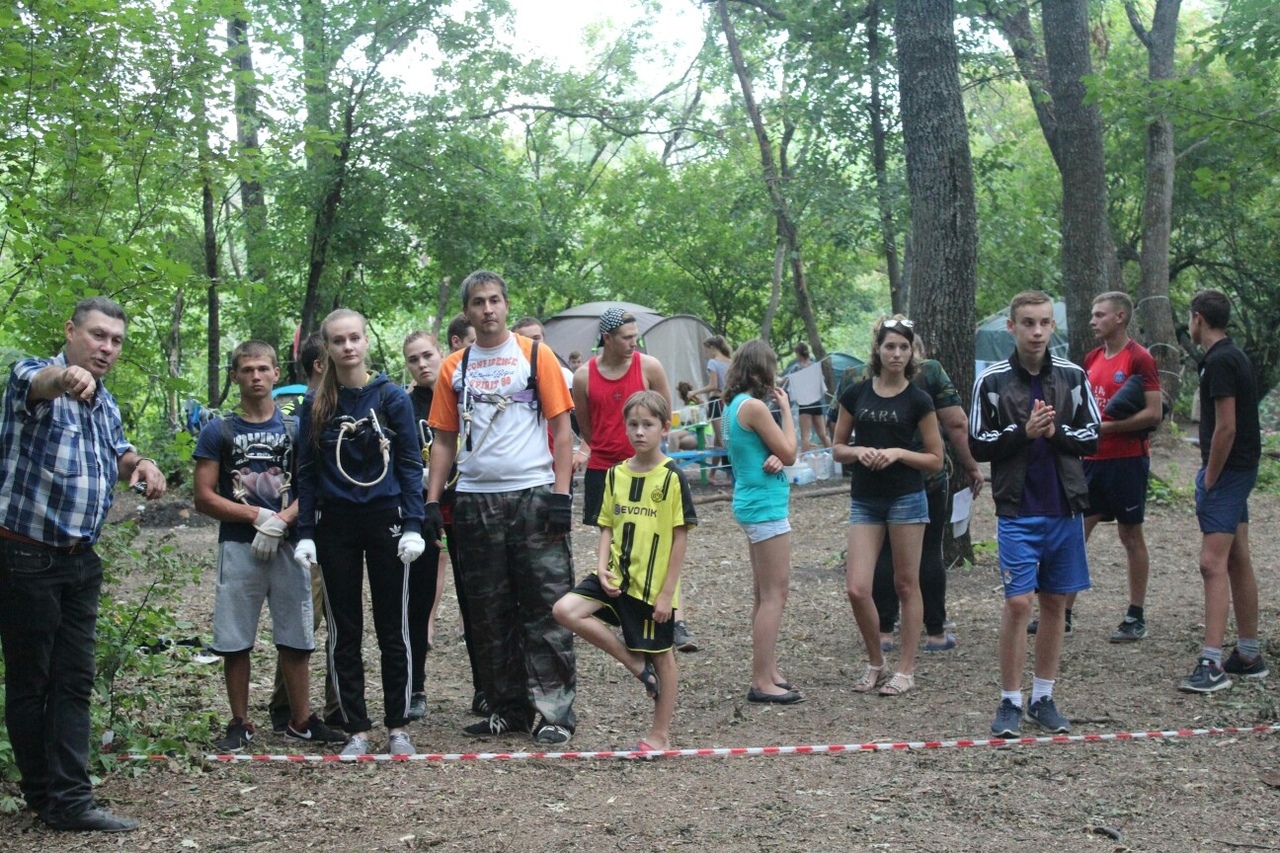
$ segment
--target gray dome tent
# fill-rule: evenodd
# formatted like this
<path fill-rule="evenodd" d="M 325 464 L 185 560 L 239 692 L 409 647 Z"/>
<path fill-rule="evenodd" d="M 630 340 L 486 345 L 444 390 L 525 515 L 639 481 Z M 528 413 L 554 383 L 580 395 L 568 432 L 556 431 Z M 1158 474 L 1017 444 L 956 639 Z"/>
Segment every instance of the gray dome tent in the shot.
<path fill-rule="evenodd" d="M 618 307 L 635 315 L 642 340 L 642 350 L 660 360 L 667 375 L 673 395 L 678 381 L 689 381 L 696 387 L 704 386 L 706 375 L 705 365 L 706 359 L 701 348 L 702 341 L 713 334 L 711 327 L 698 317 L 683 314 L 665 317 L 652 309 L 638 304 L 619 301 L 598 301 L 572 307 L 546 320 L 543 324 L 545 340 L 565 364 L 569 353 L 576 350 L 582 352 L 585 360 L 596 350 L 599 339 L 598 323 L 600 315 L 609 307 Z"/>
<path fill-rule="evenodd" d="M 1007 307 L 980 322 L 975 330 L 975 377 L 993 363 L 1008 359 L 1013 352 L 1015 345 L 1014 336 L 1007 330 L 1008 311 Z M 1053 305 L 1053 314 L 1056 326 L 1051 338 L 1049 349 L 1051 354 L 1064 358 L 1068 357 L 1067 321 L 1065 302 L 1055 301 Z"/>

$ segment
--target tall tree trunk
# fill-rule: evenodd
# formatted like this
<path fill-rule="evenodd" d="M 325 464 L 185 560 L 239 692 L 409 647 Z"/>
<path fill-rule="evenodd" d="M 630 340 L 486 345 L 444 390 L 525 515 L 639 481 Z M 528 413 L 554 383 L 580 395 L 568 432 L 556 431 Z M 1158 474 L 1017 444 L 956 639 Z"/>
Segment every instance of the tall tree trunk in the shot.
<path fill-rule="evenodd" d="M 301 318 L 301 335 L 305 337 L 317 329 L 321 303 L 321 287 L 328 259 L 328 252 L 342 194 L 347 152 L 350 144 L 349 130 L 352 105 L 345 115 L 348 132 L 340 137 L 334 153 L 329 150 L 333 142 L 333 98 L 331 88 L 331 59 L 328 55 L 324 26 L 325 11 L 322 0 L 300 0 L 299 9 L 302 49 L 303 83 L 305 94 L 305 123 L 308 141 L 305 149 L 307 178 L 315 194 L 306 279 Z"/>
<path fill-rule="evenodd" d="M 207 296 L 208 330 L 207 355 L 207 398 L 210 406 L 216 407 L 221 405 L 219 386 L 221 363 L 220 324 L 220 307 L 217 247 L 214 213 L 215 200 L 210 176 L 206 173 L 202 181 L 203 249 L 205 264 L 205 275 L 208 282 Z"/>
<path fill-rule="evenodd" d="M 905 313 L 907 302 L 899 266 L 893 199 L 888 176 L 883 98 L 881 94 L 882 83 L 881 66 L 883 54 L 879 29 L 881 5 L 879 0 L 871 0 L 868 5 L 867 30 L 867 42 L 870 96 L 870 121 L 873 145 L 873 162 L 880 224 L 881 248 L 885 261 L 893 313 Z"/>
<path fill-rule="evenodd" d="M 1089 323 L 1093 296 L 1110 289 L 1115 253 L 1109 230 L 1101 115 L 1097 104 L 1086 103 L 1085 79 L 1092 74 L 1087 0 L 1042 0 L 1042 20 L 1049 85 L 1057 120 L 1062 192 L 1062 235 L 1061 256 L 1071 358 L 1078 361 L 1095 345 Z"/>
<path fill-rule="evenodd" d="M 259 177 L 261 154 L 258 132 L 261 120 L 258 104 L 258 92 L 249 37 L 249 21 L 239 14 L 227 21 L 228 58 L 233 69 L 234 93 L 234 112 L 237 140 L 236 152 L 232 159 L 239 178 L 245 254 L 245 275 L 250 283 L 259 283 L 267 280 L 269 253 L 266 246 L 267 213 L 264 194 Z M 252 304 L 247 314 L 250 337 L 268 342 L 279 349 L 281 325 L 275 309 L 253 310 Z"/>
<path fill-rule="evenodd" d="M 451 287 L 451 278 L 446 276 L 441 279 L 437 289 L 436 311 L 435 313 L 436 329 L 440 342 L 441 347 L 447 349 L 450 341 L 444 339 L 448 324 L 456 312 L 450 312 L 450 301 L 452 296 Z"/>
<path fill-rule="evenodd" d="M 784 242 L 789 260 L 799 313 L 816 360 L 823 361 L 826 356 L 808 292 L 799 232 L 782 186 L 781 176 L 775 161 L 773 147 L 763 122 L 737 35 L 728 11 L 726 0 L 716 0 L 716 7 L 745 103 L 760 150 L 763 177 L 774 210 L 778 232 Z M 830 373 L 829 364 L 823 371 Z"/>
<path fill-rule="evenodd" d="M 207 356 L 207 399 L 210 406 L 217 407 L 222 403 L 219 387 L 221 364 L 219 273 L 219 263 L 216 224 L 216 197 L 213 172 L 213 153 L 209 145 L 210 125 L 207 106 L 207 93 L 202 88 L 195 101 L 195 123 L 197 137 L 202 209 L 202 250 L 205 277 L 208 283 Z"/>
<path fill-rule="evenodd" d="M 172 380 L 182 376 L 182 344 L 181 323 L 184 306 L 185 288 L 180 283 L 174 295 L 170 321 L 170 328 L 164 346 L 167 361 L 168 375 Z M 166 412 L 171 431 L 176 432 L 183 426 L 179 420 L 179 407 L 176 390 L 170 389 L 166 396 Z"/>
<path fill-rule="evenodd" d="M 1148 126 L 1146 149 L 1146 179 L 1142 226 L 1141 275 L 1135 312 L 1142 331 L 1142 339 L 1157 361 L 1164 397 L 1171 404 L 1179 396 L 1183 353 L 1178 344 L 1169 295 L 1171 218 L 1176 162 L 1173 125 L 1167 114 L 1160 110 Z M 1154 89 L 1175 76 L 1174 53 L 1181 0 L 1157 0 L 1150 31 L 1143 26 L 1133 2 L 1126 2 L 1125 7 L 1133 29 L 1148 51 L 1149 85 Z M 1151 93 L 1153 103 L 1162 97 L 1157 90 Z"/>
<path fill-rule="evenodd" d="M 913 316 L 931 354 L 945 366 L 967 406 L 973 382 L 976 279 L 978 234 L 968 129 L 960 85 L 958 51 L 954 33 L 955 0 L 897 0 L 895 19 L 903 132 L 912 215 L 909 289 Z M 945 535 L 948 560 L 973 557 L 968 536 L 955 541 Z M 955 487 L 963 488 L 968 482 L 958 467 Z"/>
<path fill-rule="evenodd" d="M 780 232 L 775 239 L 775 253 L 772 271 L 770 296 L 761 326 L 761 338 L 767 342 L 771 341 L 773 324 L 780 303 L 781 287 L 784 274 L 787 249 L 785 241 Z"/>

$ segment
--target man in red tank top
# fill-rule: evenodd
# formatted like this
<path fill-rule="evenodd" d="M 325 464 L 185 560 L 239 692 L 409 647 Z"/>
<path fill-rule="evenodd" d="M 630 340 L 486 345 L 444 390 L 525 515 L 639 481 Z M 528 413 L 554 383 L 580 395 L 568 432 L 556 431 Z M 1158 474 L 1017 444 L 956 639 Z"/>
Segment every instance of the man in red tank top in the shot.
<path fill-rule="evenodd" d="M 599 323 L 599 353 L 574 372 L 572 392 L 582 443 L 590 447 L 584 478 L 584 523 L 595 527 L 601 509 L 607 470 L 635 454 L 626 434 L 623 407 L 629 397 L 637 391 L 652 390 L 671 400 L 669 383 L 661 363 L 655 358 L 639 351 L 639 329 L 634 315 L 618 307 L 611 307 L 602 314 Z M 675 618 L 676 647 L 684 651 L 696 650 L 696 644 L 677 612 Z"/>

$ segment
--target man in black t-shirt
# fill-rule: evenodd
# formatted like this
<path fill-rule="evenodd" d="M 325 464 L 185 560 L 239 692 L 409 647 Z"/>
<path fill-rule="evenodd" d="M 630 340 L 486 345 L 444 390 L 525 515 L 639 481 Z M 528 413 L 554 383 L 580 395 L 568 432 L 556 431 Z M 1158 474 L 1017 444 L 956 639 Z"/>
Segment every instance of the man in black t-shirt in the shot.
<path fill-rule="evenodd" d="M 1196 514 L 1202 534 L 1200 565 L 1205 591 L 1204 644 L 1193 672 L 1178 685 L 1183 692 L 1210 693 L 1232 686 L 1232 674 L 1257 679 L 1268 675 L 1258 639 L 1258 597 L 1248 541 L 1248 497 L 1256 480 L 1261 450 L 1257 390 L 1252 366 L 1247 356 L 1225 333 L 1231 315 L 1229 298 L 1216 291 L 1201 291 L 1191 299 L 1189 329 L 1192 340 L 1206 351 L 1199 368 L 1199 387 L 1202 411 L 1199 432 L 1202 466 L 1196 478 Z M 1224 640 L 1229 608 L 1234 608 L 1238 634 L 1236 649 L 1223 661 Z"/>

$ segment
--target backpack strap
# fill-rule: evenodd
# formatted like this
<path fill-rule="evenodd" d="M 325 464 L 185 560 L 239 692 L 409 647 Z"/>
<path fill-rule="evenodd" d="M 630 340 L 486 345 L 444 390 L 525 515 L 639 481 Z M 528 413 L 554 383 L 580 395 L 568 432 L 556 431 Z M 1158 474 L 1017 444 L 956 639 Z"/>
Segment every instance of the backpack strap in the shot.
<path fill-rule="evenodd" d="M 538 357 L 540 341 L 534 339 L 531 351 L 531 356 L 530 377 L 526 387 L 532 391 L 532 402 L 538 414 L 540 420 L 542 417 L 542 413 L 541 402 L 537 383 L 538 365 Z"/>
<path fill-rule="evenodd" d="M 462 398 L 459 407 L 460 417 L 464 418 L 462 431 L 465 437 L 465 449 L 469 454 L 472 450 L 472 445 L 470 425 L 470 411 L 471 407 L 470 394 L 466 381 L 466 374 L 471 348 L 469 344 L 463 351 L 460 368 L 460 385 Z"/>

